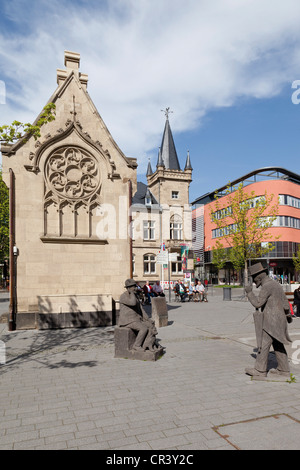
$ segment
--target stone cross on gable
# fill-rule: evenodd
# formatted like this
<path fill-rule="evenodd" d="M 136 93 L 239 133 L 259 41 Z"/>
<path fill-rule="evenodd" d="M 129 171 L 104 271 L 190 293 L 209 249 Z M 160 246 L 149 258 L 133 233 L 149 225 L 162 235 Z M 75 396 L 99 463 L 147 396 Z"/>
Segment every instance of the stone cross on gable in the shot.
<path fill-rule="evenodd" d="M 75 97 L 73 94 L 73 101 L 72 110 L 71 108 L 70 114 L 73 115 L 73 121 L 75 122 L 77 111 L 76 113 Z"/>
<path fill-rule="evenodd" d="M 164 110 L 160 110 L 163 112 L 164 112 L 167 120 L 169 119 L 169 114 L 174 112 L 170 110 L 170 107 L 168 107 Z"/>

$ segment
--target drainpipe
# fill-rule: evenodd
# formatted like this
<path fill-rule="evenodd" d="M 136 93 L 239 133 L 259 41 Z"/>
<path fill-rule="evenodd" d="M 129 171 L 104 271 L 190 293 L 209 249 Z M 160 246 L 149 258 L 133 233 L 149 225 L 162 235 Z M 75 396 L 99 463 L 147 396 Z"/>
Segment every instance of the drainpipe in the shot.
<path fill-rule="evenodd" d="M 10 332 L 16 329 L 16 260 L 15 233 L 15 179 L 14 174 L 11 168 L 9 170 L 10 176 L 9 199 L 9 230 L 10 246 L 9 250 L 10 254 L 10 271 L 9 282 L 10 294 L 9 317 L 8 327 Z"/>
<path fill-rule="evenodd" d="M 129 234 L 129 241 L 130 261 L 130 279 L 134 278 L 133 277 L 133 264 L 132 260 L 133 254 L 133 248 L 132 243 L 133 245 L 132 236 L 132 190 L 132 181 L 130 180 L 128 180 L 129 192 L 129 225 L 130 229 Z"/>

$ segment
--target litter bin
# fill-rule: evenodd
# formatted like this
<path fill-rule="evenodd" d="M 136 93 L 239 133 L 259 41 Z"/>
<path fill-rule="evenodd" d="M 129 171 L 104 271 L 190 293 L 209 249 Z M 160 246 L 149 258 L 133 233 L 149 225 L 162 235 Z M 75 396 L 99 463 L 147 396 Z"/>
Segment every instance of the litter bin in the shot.
<path fill-rule="evenodd" d="M 231 287 L 223 287 L 223 300 L 227 301 L 231 301 Z"/>

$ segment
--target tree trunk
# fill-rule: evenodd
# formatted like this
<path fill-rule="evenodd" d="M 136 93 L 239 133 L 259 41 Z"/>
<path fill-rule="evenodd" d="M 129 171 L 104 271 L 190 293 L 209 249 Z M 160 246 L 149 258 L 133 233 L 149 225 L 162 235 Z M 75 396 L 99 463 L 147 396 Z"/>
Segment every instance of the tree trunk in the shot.
<path fill-rule="evenodd" d="M 245 260 L 244 271 L 244 284 L 246 285 L 248 282 L 248 269 L 247 260 Z"/>

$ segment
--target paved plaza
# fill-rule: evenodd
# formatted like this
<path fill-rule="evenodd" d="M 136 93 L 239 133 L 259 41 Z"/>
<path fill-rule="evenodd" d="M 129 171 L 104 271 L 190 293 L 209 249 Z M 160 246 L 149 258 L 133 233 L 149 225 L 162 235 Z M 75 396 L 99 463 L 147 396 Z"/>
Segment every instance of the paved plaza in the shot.
<path fill-rule="evenodd" d="M 168 302 L 168 326 L 159 328 L 158 338 L 167 351 L 159 361 L 151 362 L 114 358 L 114 327 L 82 329 L 8 331 L 5 323 L 0 324 L 0 343 L 5 350 L 6 363 L 0 366 L 0 450 L 93 449 L 112 451 L 163 451 L 285 449 L 300 449 L 300 345 L 300 319 L 296 319 L 288 326 L 293 343 L 288 347 L 292 376 L 290 382 L 253 381 L 244 371 L 245 367 L 254 365 L 256 342 L 252 317 L 253 307 L 242 298 L 242 289 L 232 289 L 232 301 L 223 301 L 222 289 L 209 290 L 208 303 L 188 303 Z M 8 294 L 0 293 L 0 313 L 8 311 Z M 270 366 L 276 367 L 275 355 L 270 352 Z"/>

